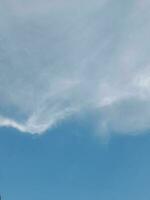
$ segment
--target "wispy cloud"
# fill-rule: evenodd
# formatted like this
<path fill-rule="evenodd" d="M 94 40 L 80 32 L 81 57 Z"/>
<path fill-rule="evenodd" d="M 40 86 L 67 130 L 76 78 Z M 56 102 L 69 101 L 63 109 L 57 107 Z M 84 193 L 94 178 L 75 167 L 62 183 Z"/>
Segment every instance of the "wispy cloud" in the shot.
<path fill-rule="evenodd" d="M 1 13 L 0 26 L 0 126 L 8 126 L 16 128 L 23 132 L 38 133 L 42 133 L 53 126 L 59 121 L 64 119 L 75 113 L 89 109 L 100 113 L 99 124 L 101 132 L 136 133 L 146 130 L 150 128 L 150 58 L 149 54 L 150 46 L 149 38 L 150 32 L 150 16 L 149 12 L 150 4 L 148 0 L 141 1 L 129 0 L 131 1 L 96 0 L 89 2 L 82 0 L 73 1 L 65 0 L 50 1 L 46 0 L 31 1 L 9 0 L 0 0 L 0 13 Z"/>

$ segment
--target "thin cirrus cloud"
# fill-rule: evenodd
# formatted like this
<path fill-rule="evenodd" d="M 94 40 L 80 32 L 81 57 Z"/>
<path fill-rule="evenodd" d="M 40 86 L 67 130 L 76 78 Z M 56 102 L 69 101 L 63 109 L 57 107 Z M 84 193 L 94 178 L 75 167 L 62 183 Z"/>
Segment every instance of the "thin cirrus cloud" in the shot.
<path fill-rule="evenodd" d="M 92 2 L 83 0 L 72 1 L 66 0 L 49 1 L 47 0 L 30 1 L 16 0 L 0 0 L 0 13 L 1 13 L 0 26 L 0 126 L 7 126 L 15 128 L 23 132 L 36 133 L 40 134 L 52 127 L 59 121 L 63 120 L 76 113 L 86 110 L 93 111 L 99 113 L 99 124 L 100 132 L 105 133 L 113 132 L 122 133 L 138 133 L 150 129 L 150 58 L 149 54 L 150 50 L 150 43 L 149 39 L 150 31 L 150 16 L 149 12 L 150 4 L 148 0 L 130 0 L 125 1 L 105 0 L 93 0 Z"/>

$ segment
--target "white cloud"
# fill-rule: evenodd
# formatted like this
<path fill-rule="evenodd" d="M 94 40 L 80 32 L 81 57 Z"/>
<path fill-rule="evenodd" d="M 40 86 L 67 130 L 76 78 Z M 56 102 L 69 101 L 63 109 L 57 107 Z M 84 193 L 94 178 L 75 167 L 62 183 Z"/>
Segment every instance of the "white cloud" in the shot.
<path fill-rule="evenodd" d="M 19 131 L 26 132 L 26 127 L 25 127 L 22 125 L 13 120 L 6 118 L 0 117 L 0 126 L 4 127 L 2 126 L 7 127 L 12 127 L 18 129 Z"/>
<path fill-rule="evenodd" d="M 19 129 L 20 131 L 34 133 L 41 133 L 55 125 L 59 121 L 69 117 L 75 113 L 89 109 L 100 113 L 99 124 L 101 132 L 136 133 L 146 130 L 150 128 L 150 88 L 150 58 L 149 54 L 150 50 L 150 43 L 149 39 L 150 31 L 150 16 L 149 12 L 150 4 L 148 0 L 140 1 L 130 1 L 96 0 L 89 2 L 82 0 L 73 1 L 65 0 L 50 1 L 46 0 L 31 1 L 9 0 L 0 0 L 0 10 L 1 14 L 0 25 L 0 119 L 0 126 L 8 126 Z"/>

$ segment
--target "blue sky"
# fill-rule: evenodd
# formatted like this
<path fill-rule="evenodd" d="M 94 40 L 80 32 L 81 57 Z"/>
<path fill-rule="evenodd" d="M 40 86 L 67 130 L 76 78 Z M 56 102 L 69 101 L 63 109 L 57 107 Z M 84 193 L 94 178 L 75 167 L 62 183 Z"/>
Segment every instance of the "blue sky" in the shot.
<path fill-rule="evenodd" d="M 107 145 L 101 142 L 91 131 L 92 125 L 87 126 L 82 124 L 78 121 L 74 120 L 64 124 L 52 131 L 48 131 L 44 136 L 33 136 L 21 134 L 13 129 L 1 129 L 0 140 L 0 188 L 3 198 L 9 200 L 14 199 L 18 200 L 20 199 L 24 200 L 26 199 L 47 200 L 51 199 L 56 200 L 62 199 L 67 200 L 71 199 L 92 200 L 97 200 L 101 199 L 106 200 L 127 200 L 135 200 L 147 200 L 150 198 L 149 183 L 150 176 L 149 171 L 150 163 L 149 150 L 150 138 L 148 134 L 140 136 L 113 136 Z"/>
<path fill-rule="evenodd" d="M 150 0 L 94 0 L 90 1 L 84 0 L 0 0 L 0 192 L 4 199 L 22 200 L 26 199 L 47 200 L 69 199 L 94 200 L 127 200 L 149 200 L 150 196 L 149 187 L 149 168 L 150 163 L 149 154 L 150 138 L 149 134 L 150 126 L 150 38 Z"/>

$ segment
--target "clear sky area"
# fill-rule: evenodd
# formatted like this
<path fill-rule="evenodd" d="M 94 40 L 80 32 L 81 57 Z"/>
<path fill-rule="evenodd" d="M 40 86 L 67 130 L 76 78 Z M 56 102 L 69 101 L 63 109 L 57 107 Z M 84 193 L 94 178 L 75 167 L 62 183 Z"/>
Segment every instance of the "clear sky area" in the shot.
<path fill-rule="evenodd" d="M 148 134 L 143 136 L 113 136 L 107 143 L 94 136 L 91 129 L 85 125 L 81 125 L 80 123 L 71 122 L 67 123 L 52 131 L 48 131 L 44 136 L 33 136 L 21 134 L 14 130 L 10 129 L 1 129 L 0 140 L 0 188 L 3 199 L 11 200 L 12 199 L 18 200 L 22 199 L 37 200 L 47 200 L 51 199 L 56 200 L 74 200 L 78 199 L 85 200 L 121 200 L 134 200 L 149 200 L 150 196 L 149 183 L 150 185 L 150 175 L 149 171 L 150 167 L 150 158 L 149 154 L 150 146 L 150 137 Z"/>

